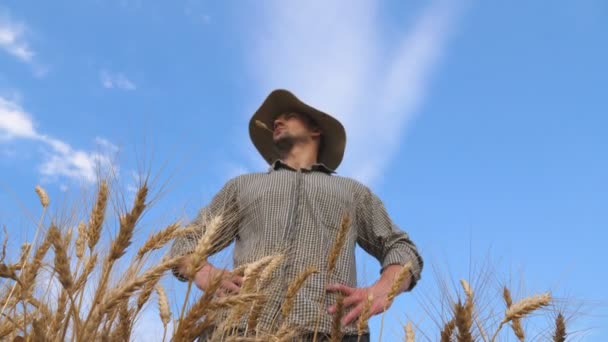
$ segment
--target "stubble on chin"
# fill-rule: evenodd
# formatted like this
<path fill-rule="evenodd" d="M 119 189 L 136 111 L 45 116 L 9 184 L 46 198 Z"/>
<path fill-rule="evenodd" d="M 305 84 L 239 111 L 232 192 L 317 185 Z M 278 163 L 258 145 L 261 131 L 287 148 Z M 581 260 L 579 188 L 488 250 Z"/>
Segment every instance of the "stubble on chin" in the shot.
<path fill-rule="evenodd" d="M 281 158 L 282 158 L 287 155 L 287 154 L 291 149 L 297 140 L 292 136 L 288 134 L 283 134 L 276 137 L 278 138 L 273 139 L 274 143 L 275 150 L 277 151 Z"/>

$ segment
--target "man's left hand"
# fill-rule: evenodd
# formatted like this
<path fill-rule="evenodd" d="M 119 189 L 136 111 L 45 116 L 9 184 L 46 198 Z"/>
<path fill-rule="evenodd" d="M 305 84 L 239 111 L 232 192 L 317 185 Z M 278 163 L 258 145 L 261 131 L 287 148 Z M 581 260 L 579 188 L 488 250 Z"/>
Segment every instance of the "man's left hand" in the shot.
<path fill-rule="evenodd" d="M 345 309 L 351 308 L 344 316 L 341 321 L 343 326 L 350 324 L 354 321 L 361 315 L 369 296 L 371 296 L 370 316 L 384 312 L 388 307 L 388 294 L 390 287 L 382 283 L 377 283 L 371 286 L 362 288 L 354 288 L 340 284 L 329 284 L 327 288 L 328 292 L 341 293 L 345 296 L 344 303 L 343 301 Z M 336 305 L 333 305 L 328 308 L 328 311 L 331 315 L 335 313 L 337 309 Z"/>

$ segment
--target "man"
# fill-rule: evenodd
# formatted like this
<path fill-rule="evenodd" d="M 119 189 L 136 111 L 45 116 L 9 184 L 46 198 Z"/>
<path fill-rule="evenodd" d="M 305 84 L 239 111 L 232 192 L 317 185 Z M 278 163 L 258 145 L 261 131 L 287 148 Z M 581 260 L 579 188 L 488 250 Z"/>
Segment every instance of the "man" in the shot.
<path fill-rule="evenodd" d="M 311 340 L 315 329 L 325 337 L 331 332 L 333 315 L 336 310 L 336 293 L 344 294 L 345 313 L 342 320 L 343 341 L 358 341 L 356 322 L 367 302 L 371 299 L 371 314 L 383 313 L 388 303 L 387 296 L 398 272 L 408 261 L 412 265 L 409 274 L 399 286 L 399 292 L 411 290 L 419 279 L 423 261 L 407 234 L 398 229 L 390 219 L 382 203 L 368 188 L 354 180 L 334 174 L 343 158 L 346 140 L 345 130 L 338 120 L 304 103 L 287 90 L 275 90 L 269 95 L 250 121 L 249 132 L 253 143 L 262 156 L 270 165 L 268 172 L 241 175 L 228 181 L 207 207 L 203 208 L 192 225 L 203 232 L 205 219 L 222 213 L 226 218 L 220 226 L 222 241 L 214 245 L 212 254 L 235 242 L 233 257 L 235 267 L 258 260 L 262 257 L 284 253 L 285 259 L 274 275 L 270 290 L 271 295 L 260 318 L 258 327 L 262 330 L 270 330 L 276 327 L 288 284 L 308 266 L 314 266 L 320 271 L 308 278 L 296 296 L 294 308 L 286 319 L 289 323 L 302 329 L 306 340 Z M 223 277 L 217 295 L 221 296 L 239 291 L 244 278 L 206 263 L 191 280 L 202 290 L 206 290 L 215 276 Z M 356 244 L 378 259 L 383 267 L 380 277 L 372 286 L 357 289 L 356 278 L 355 249 Z M 184 263 L 176 272 L 182 278 L 186 273 L 187 255 L 193 251 L 200 234 L 177 238 L 171 250 L 173 256 L 184 255 Z M 328 253 L 335 241 L 338 230 L 345 215 L 350 218 L 350 226 L 335 266 L 330 273 L 327 268 Z M 367 331 L 359 341 L 370 341 Z"/>

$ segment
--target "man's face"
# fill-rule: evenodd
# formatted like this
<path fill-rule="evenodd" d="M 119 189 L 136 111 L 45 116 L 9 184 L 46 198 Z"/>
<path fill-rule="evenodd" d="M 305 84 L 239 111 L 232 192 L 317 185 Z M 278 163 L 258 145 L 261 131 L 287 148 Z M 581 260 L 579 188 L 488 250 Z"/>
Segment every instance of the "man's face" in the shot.
<path fill-rule="evenodd" d="M 292 144 L 296 142 L 303 142 L 311 140 L 311 139 L 320 135 L 320 130 L 311 126 L 310 121 L 302 114 L 289 112 L 280 115 L 276 117 L 273 123 L 273 140 L 276 144 L 288 141 Z"/>

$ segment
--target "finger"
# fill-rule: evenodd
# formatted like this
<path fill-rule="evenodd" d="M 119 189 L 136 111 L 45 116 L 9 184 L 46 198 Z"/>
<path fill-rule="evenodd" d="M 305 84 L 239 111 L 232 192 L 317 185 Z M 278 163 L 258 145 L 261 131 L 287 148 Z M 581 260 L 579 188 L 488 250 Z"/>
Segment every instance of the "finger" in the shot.
<path fill-rule="evenodd" d="M 329 284 L 326 289 L 330 292 L 340 292 L 348 296 L 350 296 L 357 289 L 341 284 Z"/>
<path fill-rule="evenodd" d="M 243 277 L 239 276 L 233 276 L 231 280 L 233 280 L 231 281 L 240 287 L 241 286 L 242 286 L 244 279 Z"/>
<path fill-rule="evenodd" d="M 357 305 L 362 302 L 363 302 L 364 299 L 366 299 L 361 293 L 357 292 L 356 292 L 351 295 L 344 298 L 343 305 L 344 303 L 344 307 L 348 307 L 353 305 Z"/>
<path fill-rule="evenodd" d="M 386 305 L 385 301 L 379 300 L 374 300 L 370 309 L 370 314 L 373 315 L 379 314 L 383 312 L 387 309 L 389 309 L 384 306 Z"/>
<path fill-rule="evenodd" d="M 342 318 L 341 322 L 343 326 L 345 326 L 349 324 L 355 320 L 357 318 L 358 318 L 361 313 L 363 308 L 363 304 L 361 303 L 351 310 Z"/>
<path fill-rule="evenodd" d="M 233 283 L 233 282 L 226 280 L 222 282 L 222 287 L 224 290 L 228 290 L 229 292 L 238 293 L 239 293 L 240 287 Z"/>
<path fill-rule="evenodd" d="M 343 303 L 344 307 L 347 308 L 354 305 L 358 305 L 363 302 L 363 300 L 362 296 L 357 293 L 355 293 L 352 295 L 344 298 Z M 331 314 L 335 313 L 337 309 L 337 305 L 335 304 L 333 305 L 332 305 L 328 308 L 328 312 Z"/>
<path fill-rule="evenodd" d="M 219 289 L 217 290 L 216 291 L 216 296 L 219 297 L 225 297 L 226 295 L 223 289 Z"/>

